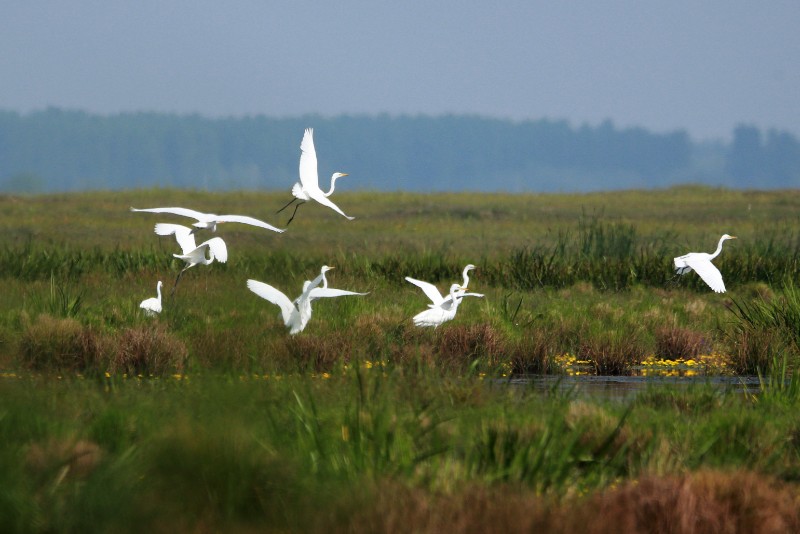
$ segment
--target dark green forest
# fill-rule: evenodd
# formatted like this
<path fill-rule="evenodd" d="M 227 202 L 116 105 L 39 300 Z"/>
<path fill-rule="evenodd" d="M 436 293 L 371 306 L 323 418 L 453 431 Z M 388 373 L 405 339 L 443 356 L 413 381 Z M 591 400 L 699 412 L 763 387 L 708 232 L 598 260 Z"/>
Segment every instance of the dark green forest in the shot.
<path fill-rule="evenodd" d="M 731 142 L 694 142 L 685 131 L 654 133 L 641 128 L 617 128 L 610 120 L 596 126 L 575 126 L 560 120 L 511 121 L 474 116 L 358 116 L 273 118 L 262 116 L 225 118 L 149 113 L 132 113 L 106 116 L 54 108 L 25 114 L 0 110 L 0 192 L 44 192 L 95 189 L 115 190 L 148 187 L 172 187 L 211 190 L 253 189 L 266 190 L 289 189 L 297 177 L 300 140 L 305 127 L 314 127 L 321 183 L 326 186 L 333 171 L 347 172 L 351 176 L 338 184 L 343 190 L 562 192 L 664 187 L 684 182 L 739 188 L 788 188 L 800 186 L 800 142 L 790 133 L 741 125 L 734 130 Z"/>

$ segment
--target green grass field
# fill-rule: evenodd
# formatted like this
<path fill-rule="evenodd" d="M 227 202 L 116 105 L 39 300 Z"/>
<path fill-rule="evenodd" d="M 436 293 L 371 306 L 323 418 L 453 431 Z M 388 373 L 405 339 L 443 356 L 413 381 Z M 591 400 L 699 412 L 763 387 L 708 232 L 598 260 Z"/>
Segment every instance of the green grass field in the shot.
<path fill-rule="evenodd" d="M 190 268 L 158 317 L 145 317 L 137 306 L 163 279 L 167 296 L 181 265 L 174 239 L 153 234 L 155 222 L 190 223 L 186 218 L 129 212 L 129 207 L 186 206 L 206 212 L 248 214 L 281 227 L 290 214 L 274 214 L 289 198 L 278 193 L 213 193 L 159 190 L 0 198 L 0 274 L 4 288 L 0 332 L 0 523 L 13 532 L 218 531 L 380 532 L 503 531 L 618 532 L 765 531 L 800 530 L 798 507 L 800 383 L 793 377 L 799 353 L 800 292 L 796 289 L 800 246 L 799 193 L 683 188 L 581 195 L 337 193 L 337 203 L 357 220 L 350 222 L 321 206 L 304 205 L 284 235 L 231 223 L 217 230 L 228 246 L 229 263 Z M 586 397 L 579 389 L 542 391 L 506 381 L 532 373 L 648 374 L 660 362 L 672 374 L 761 374 L 761 386 L 755 394 L 698 384 L 691 387 L 653 387 L 626 400 Z M 247 278 L 261 279 L 294 297 L 323 264 L 334 265 L 329 284 L 370 295 L 315 301 L 313 317 L 302 334 L 289 336 L 275 308 L 245 287 Z M 410 275 L 448 288 L 468 262 L 477 265 L 469 289 L 486 297 L 463 302 L 455 319 L 435 330 L 414 328 L 410 317 L 427 307 L 425 295 L 402 278 Z M 721 233 L 738 235 L 716 260 L 729 292 L 712 293 L 694 273 L 672 281 L 672 257 L 691 251 L 712 251 Z"/>

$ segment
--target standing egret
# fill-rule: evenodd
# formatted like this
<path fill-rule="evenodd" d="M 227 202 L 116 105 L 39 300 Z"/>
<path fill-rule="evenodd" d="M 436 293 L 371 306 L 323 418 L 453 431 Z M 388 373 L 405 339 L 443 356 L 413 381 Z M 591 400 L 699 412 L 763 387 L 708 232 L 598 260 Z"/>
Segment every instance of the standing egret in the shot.
<path fill-rule="evenodd" d="M 226 245 L 222 238 L 214 237 L 196 246 L 192 229 L 181 225 L 165 223 L 155 224 L 155 233 L 162 236 L 174 235 L 182 250 L 182 254 L 173 254 L 173 256 L 184 261 L 186 265 L 179 273 L 171 291 L 172 296 L 182 275 L 188 269 L 198 264 L 207 265 L 216 260 L 223 263 L 227 261 L 228 254 Z"/>
<path fill-rule="evenodd" d="M 131 211 L 138 212 L 163 213 L 168 213 L 193 218 L 198 221 L 192 224 L 195 228 L 190 232 L 195 233 L 203 229 L 208 229 L 215 233 L 217 224 L 229 222 L 241 223 L 263 228 L 280 233 L 286 230 L 277 228 L 263 221 L 248 216 L 238 215 L 219 215 L 211 213 L 205 213 L 181 207 L 174 207 L 152 208 L 138 209 L 131 207 Z"/>
<path fill-rule="evenodd" d="M 277 212 L 278 214 L 295 202 L 299 200 L 287 224 L 291 223 L 300 205 L 311 199 L 330 208 L 350 220 L 355 218 L 346 215 L 341 209 L 328 198 L 335 191 L 335 180 L 348 174 L 337 172 L 332 175 L 330 190 L 326 193 L 320 189 L 318 179 L 317 160 L 313 138 L 313 128 L 306 128 L 301 144 L 301 154 L 299 166 L 299 181 L 292 186 L 292 194 L 294 198 Z"/>
<path fill-rule="evenodd" d="M 162 285 L 162 281 L 159 280 L 157 284 L 157 297 L 153 297 L 146 299 L 141 302 L 139 306 L 143 309 L 145 314 L 149 316 L 154 316 L 162 311 L 162 296 L 161 291 Z"/>
<path fill-rule="evenodd" d="M 714 291 L 718 293 L 724 293 L 726 290 L 720 271 L 710 262 L 721 253 L 724 240 L 737 239 L 735 236 L 725 234 L 721 236 L 715 252 L 711 254 L 694 252 L 674 258 L 674 264 L 676 271 L 676 275 L 683 275 L 693 270 L 696 271 L 703 281 Z"/>
<path fill-rule="evenodd" d="M 312 281 L 304 281 L 302 294 L 292 301 L 281 291 L 266 283 L 251 279 L 247 279 L 247 287 L 258 296 L 278 306 L 281 310 L 282 319 L 285 325 L 290 328 L 290 334 L 294 335 L 302 331 L 310 320 L 312 312 L 311 302 L 319 298 L 327 298 L 351 295 L 364 295 L 368 293 L 361 293 L 325 287 L 316 287 L 323 282 L 325 271 L 333 268 L 324 265 L 321 274 Z"/>
<path fill-rule="evenodd" d="M 444 298 L 433 285 L 426 282 L 420 282 L 423 284 L 427 284 L 428 288 L 417 283 L 434 303 L 429 305 L 429 309 L 419 313 L 413 317 L 413 321 L 416 326 L 425 327 L 432 327 L 436 328 L 445 322 L 452 320 L 455 316 L 459 305 L 464 297 L 468 296 L 483 297 L 483 294 L 471 293 L 466 293 L 466 287 L 463 287 L 458 284 L 452 284 L 448 296 Z"/>

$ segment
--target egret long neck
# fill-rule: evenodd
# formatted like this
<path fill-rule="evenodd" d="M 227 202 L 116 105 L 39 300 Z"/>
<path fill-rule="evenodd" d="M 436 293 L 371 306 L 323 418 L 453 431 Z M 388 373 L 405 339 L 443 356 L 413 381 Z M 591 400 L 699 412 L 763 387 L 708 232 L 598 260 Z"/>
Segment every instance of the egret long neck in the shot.
<path fill-rule="evenodd" d="M 157 292 L 158 300 L 161 301 L 162 297 L 161 290 L 161 283 L 157 284 Z"/>
<path fill-rule="evenodd" d="M 452 299 L 453 305 L 454 307 L 458 306 L 459 302 L 460 302 L 457 298 L 458 289 L 454 288 L 451 288 L 450 293 L 450 298 Z"/>
<path fill-rule="evenodd" d="M 709 259 L 713 259 L 718 256 L 721 252 L 725 239 L 723 236 L 719 241 L 716 249 L 714 253 L 713 252 Z"/>
<path fill-rule="evenodd" d="M 334 192 L 335 188 L 335 181 L 341 176 L 338 176 L 334 174 L 331 179 L 331 183 L 330 190 L 326 193 L 322 193 L 327 197 L 329 196 Z"/>

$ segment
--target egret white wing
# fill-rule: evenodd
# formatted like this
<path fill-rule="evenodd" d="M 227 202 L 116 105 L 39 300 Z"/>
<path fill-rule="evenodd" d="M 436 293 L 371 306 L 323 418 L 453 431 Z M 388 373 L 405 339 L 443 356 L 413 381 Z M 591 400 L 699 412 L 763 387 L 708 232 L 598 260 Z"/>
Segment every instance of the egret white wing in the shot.
<path fill-rule="evenodd" d="M 292 311 L 295 307 L 289 298 L 282 292 L 270 285 L 256 280 L 247 279 L 247 287 L 258 296 L 278 306 L 281 310 L 282 318 L 286 325 L 290 320 Z"/>
<path fill-rule="evenodd" d="M 208 246 L 217 261 L 224 263 L 228 260 L 228 254 L 226 245 L 223 239 L 218 237 L 215 237 L 202 243 L 198 248 L 200 248 L 204 246 Z"/>
<path fill-rule="evenodd" d="M 301 153 L 299 167 L 299 173 L 300 181 L 304 188 L 309 189 L 319 189 L 318 181 L 317 160 L 313 138 L 313 128 L 306 128 L 301 144 Z"/>
<path fill-rule="evenodd" d="M 277 228 L 263 221 L 252 217 L 240 215 L 220 215 L 216 217 L 216 222 L 234 222 L 246 224 L 271 230 L 280 233 L 284 232 L 286 230 Z"/>
<path fill-rule="evenodd" d="M 685 259 L 686 264 L 694 270 L 695 270 L 702 280 L 706 282 L 712 290 L 718 293 L 724 293 L 726 290 L 720 271 L 711 262 L 711 261 L 704 258 L 690 257 Z"/>
<path fill-rule="evenodd" d="M 364 293 L 338 289 L 332 288 L 312 288 L 309 293 L 309 299 L 314 300 L 320 298 L 338 297 L 342 296 L 355 295 L 359 295 L 363 296 L 368 294 L 368 292 Z"/>
<path fill-rule="evenodd" d="M 405 280 L 421 288 L 435 306 L 443 302 L 444 298 L 439 291 L 434 285 L 427 282 L 414 279 L 410 277 L 405 277 Z"/>
<path fill-rule="evenodd" d="M 197 246 L 191 229 L 187 227 L 180 225 L 168 223 L 157 223 L 154 228 L 155 234 L 163 236 L 174 235 L 184 255 L 197 248 Z"/>
<path fill-rule="evenodd" d="M 460 300 L 464 297 L 484 297 L 484 294 L 472 293 L 464 293 L 462 294 L 458 294 L 457 293 L 456 298 Z M 446 303 L 452 301 L 452 300 L 449 294 L 447 297 L 445 297 L 442 303 Z M 436 305 L 429 305 L 429 307 L 433 307 Z"/>
<path fill-rule="evenodd" d="M 319 188 L 313 189 L 306 188 L 306 192 L 307 192 L 310 198 L 323 205 L 332 209 L 349 220 L 353 220 L 355 217 L 348 216 L 334 203 L 327 197 L 324 194 Z"/>
<path fill-rule="evenodd" d="M 199 221 L 207 218 L 209 214 L 181 207 L 166 207 L 156 208 L 138 209 L 131 207 L 131 211 L 138 212 L 168 213 L 184 216 L 196 219 Z"/>

